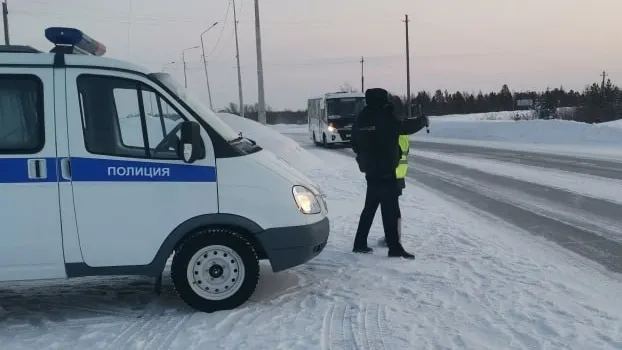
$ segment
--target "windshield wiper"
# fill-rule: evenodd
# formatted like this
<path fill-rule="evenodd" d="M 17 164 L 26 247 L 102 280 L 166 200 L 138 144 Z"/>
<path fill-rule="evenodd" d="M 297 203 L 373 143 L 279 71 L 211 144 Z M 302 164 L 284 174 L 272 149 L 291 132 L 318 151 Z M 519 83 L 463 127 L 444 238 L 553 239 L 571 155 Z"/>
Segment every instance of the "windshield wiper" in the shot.
<path fill-rule="evenodd" d="M 229 143 L 233 143 L 241 141 L 244 138 L 242 132 L 239 132 L 238 137 L 233 139 L 229 141 Z"/>

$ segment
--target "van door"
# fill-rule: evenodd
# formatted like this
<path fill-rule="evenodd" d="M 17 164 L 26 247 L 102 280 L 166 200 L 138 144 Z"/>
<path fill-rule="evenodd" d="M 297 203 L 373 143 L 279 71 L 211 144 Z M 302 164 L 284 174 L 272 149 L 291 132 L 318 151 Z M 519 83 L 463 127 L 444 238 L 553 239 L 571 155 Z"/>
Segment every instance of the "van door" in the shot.
<path fill-rule="evenodd" d="M 0 197 L 1 201 L 0 218 L 0 281 L 66 278 L 62 245 L 62 234 L 60 218 L 56 152 L 53 73 L 51 68 L 28 68 L 26 75 L 23 68 L 0 68 Z"/>
<path fill-rule="evenodd" d="M 176 227 L 187 220 L 199 215 L 218 212 L 215 160 L 212 144 L 206 131 L 201 132 L 206 148 L 206 156 L 189 165 L 178 158 L 176 148 L 163 142 L 170 134 L 179 135 L 175 128 L 184 120 L 193 120 L 176 99 L 147 78 L 130 73 L 105 70 L 67 68 L 67 80 L 68 120 L 71 179 L 80 245 L 86 267 L 143 266 L 151 263 L 163 242 Z"/>

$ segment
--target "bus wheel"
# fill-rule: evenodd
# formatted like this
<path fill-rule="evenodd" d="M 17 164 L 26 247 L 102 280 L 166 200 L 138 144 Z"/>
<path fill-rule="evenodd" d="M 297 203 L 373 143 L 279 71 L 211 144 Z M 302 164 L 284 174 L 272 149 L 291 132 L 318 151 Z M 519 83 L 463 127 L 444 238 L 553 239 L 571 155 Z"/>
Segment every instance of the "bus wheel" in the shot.
<path fill-rule="evenodd" d="M 328 146 L 326 134 L 323 134 L 322 145 L 323 147 L 327 148 Z"/>
<path fill-rule="evenodd" d="M 313 132 L 313 141 L 316 146 L 319 146 L 320 144 L 317 140 L 315 132 Z"/>

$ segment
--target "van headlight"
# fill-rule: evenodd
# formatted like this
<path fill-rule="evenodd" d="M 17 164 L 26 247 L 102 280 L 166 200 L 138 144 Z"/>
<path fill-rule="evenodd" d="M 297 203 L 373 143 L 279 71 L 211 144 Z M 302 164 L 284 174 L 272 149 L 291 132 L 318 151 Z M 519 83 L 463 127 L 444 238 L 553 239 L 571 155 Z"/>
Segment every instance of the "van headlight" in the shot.
<path fill-rule="evenodd" d="M 292 188 L 293 197 L 300 211 L 304 214 L 317 214 L 321 212 L 321 208 L 318 200 L 314 193 L 305 187 L 303 186 L 297 185 Z"/>

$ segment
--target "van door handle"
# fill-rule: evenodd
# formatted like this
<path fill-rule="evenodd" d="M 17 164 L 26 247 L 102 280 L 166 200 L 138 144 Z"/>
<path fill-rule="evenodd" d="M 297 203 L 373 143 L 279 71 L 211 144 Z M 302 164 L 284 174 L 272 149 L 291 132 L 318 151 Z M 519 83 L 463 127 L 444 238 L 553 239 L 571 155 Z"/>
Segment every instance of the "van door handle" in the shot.
<path fill-rule="evenodd" d="M 36 180 L 47 179 L 47 168 L 45 159 L 28 159 L 28 177 L 32 180 Z"/>
<path fill-rule="evenodd" d="M 71 180 L 71 166 L 70 159 L 68 158 L 62 158 L 60 162 L 61 177 L 65 180 Z"/>

